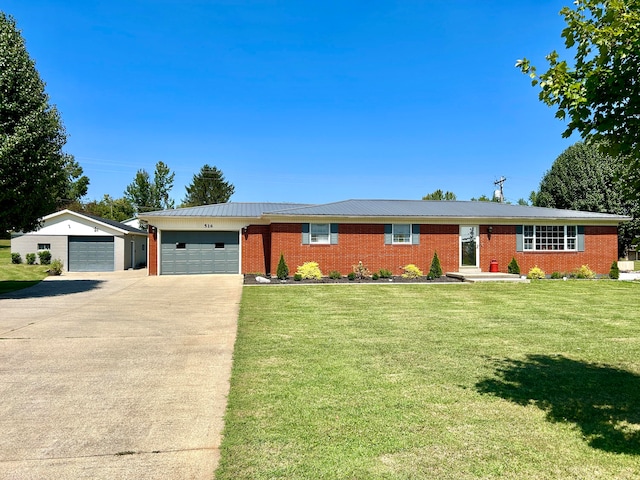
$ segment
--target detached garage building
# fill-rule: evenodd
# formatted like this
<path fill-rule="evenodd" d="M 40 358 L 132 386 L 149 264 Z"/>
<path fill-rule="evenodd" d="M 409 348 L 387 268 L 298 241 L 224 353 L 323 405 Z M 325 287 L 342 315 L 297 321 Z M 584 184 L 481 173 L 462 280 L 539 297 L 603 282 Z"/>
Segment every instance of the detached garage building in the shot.
<path fill-rule="evenodd" d="M 145 232 L 119 222 L 68 210 L 64 210 L 47 216 L 42 219 L 42 227 L 36 231 L 25 233 L 12 233 L 11 251 L 19 253 L 24 261 L 27 254 L 47 250 L 51 252 L 52 257 L 62 260 L 66 271 L 75 272 L 112 271 L 140 267 L 146 265 L 147 247 L 147 237 Z"/>

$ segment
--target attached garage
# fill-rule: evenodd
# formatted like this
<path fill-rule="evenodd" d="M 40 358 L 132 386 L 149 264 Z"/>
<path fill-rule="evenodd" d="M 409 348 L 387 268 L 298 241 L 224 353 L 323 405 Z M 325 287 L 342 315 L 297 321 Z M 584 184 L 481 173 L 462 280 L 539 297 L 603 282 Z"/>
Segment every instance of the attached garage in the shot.
<path fill-rule="evenodd" d="M 163 231 L 161 238 L 161 274 L 238 274 L 240 262 L 239 233 L 235 231 Z"/>
<path fill-rule="evenodd" d="M 68 270 L 72 272 L 81 272 L 114 271 L 114 236 L 69 236 L 68 253 L 69 257 Z"/>

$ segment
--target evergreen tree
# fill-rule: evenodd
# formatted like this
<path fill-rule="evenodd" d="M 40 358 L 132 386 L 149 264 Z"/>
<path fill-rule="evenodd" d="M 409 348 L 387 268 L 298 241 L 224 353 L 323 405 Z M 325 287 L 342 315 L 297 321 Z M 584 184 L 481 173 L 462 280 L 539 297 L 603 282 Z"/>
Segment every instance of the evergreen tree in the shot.
<path fill-rule="evenodd" d="M 63 153 L 62 149 L 66 142 L 66 134 L 57 109 L 49 103 L 49 98 L 45 90 L 45 84 L 41 79 L 26 49 L 24 40 L 13 18 L 0 11 L 0 232 L 11 229 L 29 231 L 38 227 L 40 218 L 55 211 L 63 198 L 66 202 L 72 194 L 68 192 L 71 166 L 71 179 L 77 178 L 78 166 L 69 155 Z M 81 187 L 77 193 L 87 192 Z"/>
<path fill-rule="evenodd" d="M 442 271 L 441 265 L 436 251 L 434 254 L 430 268 L 429 274 L 428 276 L 432 278 L 439 278 L 441 277 L 443 272 Z"/>
<path fill-rule="evenodd" d="M 285 261 L 284 256 L 282 253 L 281 254 L 277 268 L 277 278 L 281 280 L 285 280 L 288 278 L 289 274 L 289 269 Z"/>
<path fill-rule="evenodd" d="M 223 173 L 214 166 L 204 165 L 198 174 L 195 174 L 190 185 L 186 187 L 186 196 L 182 203 L 182 207 L 188 207 L 221 203 L 227 203 L 236 188 L 224 179 Z"/>

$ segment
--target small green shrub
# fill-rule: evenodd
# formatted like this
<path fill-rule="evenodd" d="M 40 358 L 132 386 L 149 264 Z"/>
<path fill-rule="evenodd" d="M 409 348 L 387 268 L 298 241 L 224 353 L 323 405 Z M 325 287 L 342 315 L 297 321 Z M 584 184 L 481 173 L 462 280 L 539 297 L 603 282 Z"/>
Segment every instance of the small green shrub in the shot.
<path fill-rule="evenodd" d="M 378 280 L 380 278 L 378 273 L 373 273 L 372 276 L 372 280 Z"/>
<path fill-rule="evenodd" d="M 40 264 L 43 265 L 49 265 L 51 261 L 51 252 L 47 250 L 42 251 L 38 252 L 38 255 L 40 260 Z"/>
<path fill-rule="evenodd" d="M 574 271 L 574 274 L 575 278 L 580 279 L 594 279 L 596 276 L 595 272 L 594 272 L 590 269 L 588 265 L 582 265 L 582 266 Z"/>
<path fill-rule="evenodd" d="M 378 271 L 379 277 L 379 278 L 386 279 L 392 278 L 392 276 L 393 276 L 391 271 L 386 269 L 380 269 L 379 273 Z"/>
<path fill-rule="evenodd" d="M 334 270 L 329 273 L 329 278 L 335 280 L 342 278 L 341 272 Z"/>
<path fill-rule="evenodd" d="M 520 273 L 520 268 L 517 261 L 513 256 L 512 259 L 508 265 L 508 273 L 511 274 L 515 274 L 519 275 Z"/>
<path fill-rule="evenodd" d="M 20 253 L 12 252 L 11 255 L 11 260 L 12 264 L 20 264 L 22 263 L 22 259 Z"/>
<path fill-rule="evenodd" d="M 350 281 L 354 281 L 356 277 L 356 276 L 355 272 L 349 272 L 347 276 L 347 277 Z"/>
<path fill-rule="evenodd" d="M 55 259 L 51 261 L 49 270 L 49 274 L 51 275 L 58 276 L 62 274 L 63 266 L 63 261 L 59 259 Z"/>
<path fill-rule="evenodd" d="M 303 277 L 302 274 L 298 273 L 295 273 L 293 279 L 294 277 L 294 281 L 301 281 Z"/>
<path fill-rule="evenodd" d="M 619 270 L 618 263 L 617 261 L 614 261 L 611 266 L 609 274 L 610 279 L 619 279 L 620 274 Z"/>
<path fill-rule="evenodd" d="M 440 262 L 436 252 L 434 252 L 434 253 L 428 276 L 428 277 L 432 277 L 429 279 L 440 278 L 442 275 L 442 270 Z"/>
<path fill-rule="evenodd" d="M 361 279 L 371 276 L 371 273 L 368 269 L 363 263 L 362 261 L 359 261 L 358 264 L 353 266 L 353 272 L 355 276 L 354 278 Z"/>
<path fill-rule="evenodd" d="M 422 271 L 414 264 L 410 264 L 403 267 L 402 268 L 404 272 L 402 275 L 403 279 L 404 278 L 414 279 L 423 276 L 423 275 Z"/>
<path fill-rule="evenodd" d="M 283 254 L 281 252 L 281 254 L 277 268 L 277 273 L 276 271 L 277 278 L 281 280 L 285 280 L 288 278 L 289 274 L 289 269 L 285 261 Z"/>
<path fill-rule="evenodd" d="M 305 262 L 302 266 L 298 266 L 296 273 L 301 275 L 302 278 L 307 279 L 321 279 L 322 275 L 321 271 L 317 262 Z"/>
<path fill-rule="evenodd" d="M 545 277 L 545 272 L 536 265 L 537 266 L 535 266 L 529 270 L 529 272 L 527 276 L 529 279 L 544 279 Z"/>
<path fill-rule="evenodd" d="M 563 278 L 564 275 L 562 273 L 558 272 L 553 272 L 550 277 L 552 279 L 559 279 Z"/>
<path fill-rule="evenodd" d="M 36 260 L 36 254 L 34 253 L 27 253 L 25 257 L 26 257 L 26 261 L 28 265 L 34 265 Z"/>

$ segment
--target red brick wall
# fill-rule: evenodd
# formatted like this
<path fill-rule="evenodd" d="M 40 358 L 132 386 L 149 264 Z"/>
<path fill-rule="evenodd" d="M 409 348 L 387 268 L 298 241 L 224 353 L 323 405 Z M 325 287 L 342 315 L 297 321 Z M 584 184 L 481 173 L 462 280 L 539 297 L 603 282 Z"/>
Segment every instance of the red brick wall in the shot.
<path fill-rule="evenodd" d="M 564 252 L 550 251 L 528 252 L 516 252 L 516 226 L 493 226 L 491 238 L 488 237 L 488 226 L 484 225 L 480 227 L 480 266 L 483 271 L 488 271 L 491 260 L 497 260 L 500 272 L 506 272 L 508 264 L 514 256 L 520 267 L 522 274 L 526 274 L 531 268 L 537 265 L 548 274 L 555 272 L 570 272 L 585 264 L 597 273 L 608 274 L 612 261 L 617 260 L 617 228 L 613 226 L 585 226 L 585 250 L 581 252 Z"/>
<path fill-rule="evenodd" d="M 242 265 L 243 273 L 260 273 L 264 274 L 269 273 L 271 261 L 271 252 L 270 229 L 270 225 L 251 225 L 244 230 L 242 234 Z"/>
<path fill-rule="evenodd" d="M 243 237 L 243 250 L 242 259 L 243 273 L 276 273 L 280 253 L 284 254 L 291 273 L 306 261 L 317 261 L 324 275 L 335 269 L 344 275 L 353 270 L 352 266 L 361 261 L 373 272 L 382 268 L 391 270 L 395 274 L 400 274 L 402 266 L 413 262 L 426 274 L 429 270 L 434 251 L 438 253 L 443 271 L 457 271 L 459 267 L 459 225 L 421 225 L 420 245 L 384 245 L 384 224 L 340 224 L 338 245 L 302 245 L 302 224 L 273 224 L 269 226 L 249 226 Z M 489 272 L 490 262 L 495 259 L 501 272 L 506 272 L 508 264 L 515 256 L 524 275 L 536 264 L 547 273 L 558 272 L 570 272 L 586 264 L 597 273 L 608 274 L 611 263 L 617 259 L 617 228 L 613 226 L 599 227 L 585 227 L 585 252 L 516 252 L 516 227 L 495 225 L 489 238 L 487 225 L 480 225 L 480 269 Z M 150 235 L 150 254 L 156 251 Z M 156 261 L 150 258 L 150 273 Z"/>
<path fill-rule="evenodd" d="M 148 267 L 148 275 L 158 275 L 157 267 L 158 251 L 157 232 L 151 225 L 148 228 L 148 261 L 147 263 Z"/>

